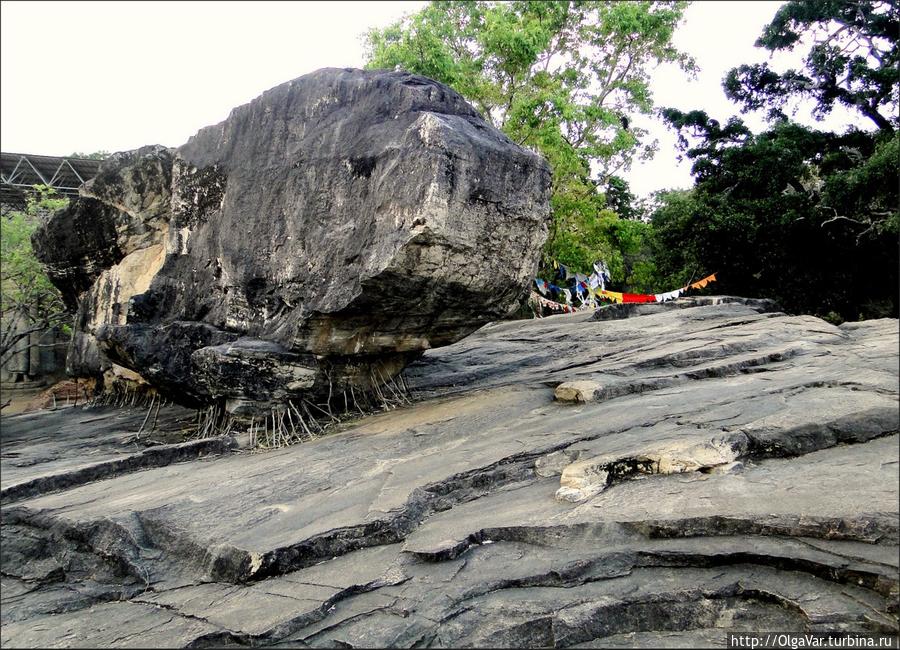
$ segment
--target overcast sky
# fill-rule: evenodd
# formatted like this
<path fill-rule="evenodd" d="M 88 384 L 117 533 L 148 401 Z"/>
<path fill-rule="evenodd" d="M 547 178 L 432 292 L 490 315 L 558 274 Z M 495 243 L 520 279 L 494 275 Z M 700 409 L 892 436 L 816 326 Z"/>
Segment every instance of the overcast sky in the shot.
<path fill-rule="evenodd" d="M 0 4 L 0 85 L 0 147 L 3 151 L 55 155 L 102 150 L 121 151 L 149 144 L 180 146 L 201 127 L 222 121 L 233 107 L 245 103 L 271 87 L 322 67 L 362 67 L 363 59 L 362 34 L 371 27 L 381 27 L 422 6 L 422 2 L 32 2 L 6 0 Z M 752 45 L 781 2 L 701 1 L 691 6 L 675 39 L 677 46 L 696 58 L 701 72 L 693 82 L 671 65 L 654 70 L 652 86 L 657 105 L 687 109 L 702 108 L 721 121 L 738 112 L 721 91 L 721 80 L 728 69 L 742 63 L 766 60 L 767 54 Z M 691 186 L 688 162 L 677 163 L 673 135 L 655 121 L 638 121 L 660 139 L 660 150 L 652 162 L 635 165 L 626 176 L 639 196 L 657 189 Z M 839 130 L 851 122 L 870 127 L 842 112 L 820 126 Z M 750 116 L 747 122 L 759 129 L 763 122 Z M 814 124 L 802 111 L 796 119 Z"/>

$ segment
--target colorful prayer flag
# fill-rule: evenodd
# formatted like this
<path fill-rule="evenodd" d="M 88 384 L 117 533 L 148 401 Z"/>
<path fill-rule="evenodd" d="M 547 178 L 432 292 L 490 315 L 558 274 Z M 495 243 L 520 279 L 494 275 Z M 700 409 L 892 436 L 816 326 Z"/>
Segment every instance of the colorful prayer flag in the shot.
<path fill-rule="evenodd" d="M 716 280 L 715 273 L 711 275 L 706 277 L 690 285 L 690 289 L 691 288 L 697 289 L 706 287 L 708 283 Z"/>
<path fill-rule="evenodd" d="M 678 289 L 660 294 L 655 294 L 656 302 L 665 302 L 669 300 L 675 299 L 679 297 L 683 291 L 683 289 Z"/>
<path fill-rule="evenodd" d="M 605 298 L 617 303 L 623 303 L 623 294 L 619 292 L 615 292 L 604 290 L 599 290 L 595 293 L 600 297 Z"/>
<path fill-rule="evenodd" d="M 622 301 L 625 303 L 643 303 L 656 302 L 656 299 L 654 295 L 640 294 L 622 293 Z"/>

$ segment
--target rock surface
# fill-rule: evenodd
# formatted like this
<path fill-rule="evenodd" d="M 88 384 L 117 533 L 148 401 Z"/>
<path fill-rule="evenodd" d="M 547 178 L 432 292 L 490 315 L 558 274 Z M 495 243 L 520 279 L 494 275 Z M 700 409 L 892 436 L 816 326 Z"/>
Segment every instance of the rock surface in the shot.
<path fill-rule="evenodd" d="M 492 128 L 454 90 L 426 78 L 401 72 L 324 69 L 274 88 L 233 112 L 223 123 L 203 129 L 177 150 L 154 146 L 112 156 L 69 209 L 57 214 L 34 238 L 35 250 L 71 305 L 78 303 L 77 330 L 67 363 L 71 374 L 86 376 L 125 366 L 185 405 L 224 399 L 233 411 L 348 386 L 365 389 L 393 376 L 426 350 L 454 342 L 486 323 L 508 315 L 526 295 L 548 227 L 549 170 L 545 162 Z"/>
<path fill-rule="evenodd" d="M 418 399 L 413 406 L 362 418 L 344 431 L 266 454 L 234 450 L 233 441 L 180 454 L 172 444 L 154 445 L 160 466 L 121 462 L 147 451 L 130 441 L 145 415 L 144 411 L 91 408 L 4 418 L 2 429 L 2 643 L 4 647 L 155 647 L 243 645 L 297 647 L 724 647 L 727 631 L 897 633 L 900 535 L 898 457 L 898 321 L 880 320 L 834 326 L 813 317 L 783 315 L 764 303 L 682 299 L 645 315 L 600 321 L 585 313 L 490 325 L 457 344 L 429 352 L 404 372 Z M 567 381 L 593 381 L 604 387 L 594 402 L 572 404 L 554 400 L 554 388 Z M 176 430 L 184 411 L 163 410 Z"/>

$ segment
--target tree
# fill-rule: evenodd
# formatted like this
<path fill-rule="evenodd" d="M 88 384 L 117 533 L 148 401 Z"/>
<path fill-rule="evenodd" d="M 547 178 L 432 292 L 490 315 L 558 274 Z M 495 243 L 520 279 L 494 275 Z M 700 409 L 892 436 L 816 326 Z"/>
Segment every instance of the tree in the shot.
<path fill-rule="evenodd" d="M 31 235 L 38 226 L 41 214 L 64 207 L 68 201 L 54 196 L 52 189 L 36 185 L 36 196 L 29 197 L 24 211 L 12 211 L 0 217 L 0 367 L 6 366 L 16 353 L 40 344 L 41 335 L 58 329 L 67 330 L 72 316 L 67 310 L 58 291 L 51 283 L 39 261 L 35 257 L 31 247 Z"/>
<path fill-rule="evenodd" d="M 900 160 L 900 135 L 896 134 L 885 134 L 871 138 L 855 138 L 859 141 L 848 145 L 843 150 L 822 161 L 826 175 L 821 184 L 820 193 L 820 209 L 828 214 L 829 218 L 823 223 L 823 227 L 842 220 L 855 225 L 857 242 L 867 237 L 900 233 L 900 215 L 897 179 L 897 165 Z M 847 168 L 841 168 L 840 163 L 844 156 L 858 164 Z"/>
<path fill-rule="evenodd" d="M 772 52 L 793 49 L 807 37 L 814 39 L 805 60 L 804 70 L 791 69 L 781 73 L 772 70 L 768 64 L 742 65 L 730 71 L 723 84 L 728 97 L 742 105 L 745 111 L 769 107 L 774 118 L 784 114 L 781 110 L 789 100 L 806 97 L 815 101 L 814 116 L 823 117 L 838 103 L 857 111 L 871 120 L 882 131 L 893 131 L 898 122 L 897 114 L 898 104 L 897 69 L 900 59 L 898 40 L 900 22 L 896 0 L 792 0 L 782 6 L 755 44 Z"/>
<path fill-rule="evenodd" d="M 654 109 L 649 84 L 649 67 L 662 62 L 674 62 L 687 72 L 695 69 L 692 60 L 672 46 L 671 38 L 687 4 L 680 1 L 615 2 L 611 1 L 491 2 L 469 0 L 457 2 L 438 1 L 386 28 L 370 30 L 366 38 L 368 68 L 400 68 L 447 83 L 472 103 L 484 116 L 516 142 L 542 153 L 551 165 L 553 222 L 544 254 L 545 269 L 554 258 L 584 270 L 594 260 L 611 254 L 612 241 L 603 238 L 606 200 L 601 190 L 607 181 L 635 157 L 653 155 L 654 143 L 647 142 L 645 130 L 629 126 L 634 114 L 648 114 Z"/>
<path fill-rule="evenodd" d="M 630 189 L 628 182 L 620 177 L 613 175 L 608 178 L 604 191 L 607 206 L 614 211 L 620 218 L 627 219 L 634 219 L 639 217 L 639 211 L 636 205 L 637 199 Z"/>
<path fill-rule="evenodd" d="M 900 140 L 897 134 L 871 135 L 857 130 L 840 135 L 815 130 L 783 120 L 764 133 L 754 135 L 736 118 L 723 127 L 700 111 L 685 113 L 669 109 L 664 115 L 680 131 L 687 157 L 694 159 L 695 188 L 689 192 L 668 193 L 654 216 L 655 258 L 660 274 L 679 285 L 692 274 L 719 271 L 720 289 L 726 293 L 776 298 L 788 311 L 829 315 L 835 320 L 897 315 L 897 276 L 898 194 L 895 169 Z M 695 140 L 695 146 L 687 146 L 687 135 Z"/>
<path fill-rule="evenodd" d="M 781 6 L 756 43 L 772 52 L 802 46 L 809 47 L 803 70 L 774 71 L 766 65 L 742 65 L 728 73 L 722 87 L 745 111 L 769 107 L 770 129 L 756 135 L 734 116 L 723 125 L 702 111 L 662 110 L 663 116 L 679 134 L 679 147 L 693 162 L 694 190 L 665 195 L 653 218 L 655 255 L 659 273 L 682 282 L 693 272 L 719 271 L 720 289 L 742 295 L 775 297 L 788 311 L 819 314 L 834 321 L 898 315 L 898 240 L 900 217 L 896 167 L 900 149 L 896 112 L 898 101 L 897 49 L 898 15 L 896 2 L 873 0 L 823 0 L 809 3 L 793 0 Z M 838 135 L 793 124 L 781 108 L 804 97 L 815 101 L 814 116 L 823 117 L 838 103 L 857 109 L 878 127 L 873 133 L 852 129 Z"/>

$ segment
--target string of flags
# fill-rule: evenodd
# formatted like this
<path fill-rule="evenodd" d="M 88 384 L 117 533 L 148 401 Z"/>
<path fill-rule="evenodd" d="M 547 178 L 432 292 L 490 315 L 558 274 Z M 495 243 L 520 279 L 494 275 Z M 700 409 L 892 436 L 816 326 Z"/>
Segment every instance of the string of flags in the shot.
<path fill-rule="evenodd" d="M 598 297 L 605 298 L 613 302 L 622 303 L 643 303 L 664 302 L 678 298 L 689 289 L 698 289 L 706 287 L 710 283 L 716 281 L 716 274 L 714 273 L 698 281 L 672 291 L 658 294 L 636 294 L 616 292 L 601 290 L 595 292 Z"/>
<path fill-rule="evenodd" d="M 560 286 L 539 278 L 534 280 L 538 293 L 533 292 L 535 300 L 542 306 L 552 310 L 565 312 L 576 311 L 573 305 L 578 301 L 578 308 L 584 308 L 588 306 L 596 306 L 595 299 L 600 298 L 616 303 L 649 303 L 664 302 L 678 298 L 689 289 L 698 289 L 706 287 L 709 283 L 717 281 L 715 273 L 683 287 L 667 292 L 656 294 L 637 294 L 610 291 L 605 288 L 611 278 L 607 265 L 602 261 L 593 263 L 593 273 L 589 276 L 573 272 L 564 265 L 554 262 L 556 273 L 555 281 L 569 286 Z"/>
<path fill-rule="evenodd" d="M 532 291 L 532 299 L 540 305 L 549 309 L 552 311 L 557 311 L 567 313 L 573 313 L 577 311 L 577 309 L 571 306 L 546 299 L 539 294 Z"/>
<path fill-rule="evenodd" d="M 565 286 L 559 286 L 552 282 L 548 282 L 540 278 L 534 279 L 538 292 L 544 296 L 549 296 L 554 304 L 573 305 L 577 303 L 581 307 L 594 303 L 594 298 L 597 290 L 603 290 L 611 278 L 609 270 L 604 261 L 598 261 L 593 264 L 593 272 L 589 276 L 572 271 L 564 265 L 554 261 L 553 265 L 556 272 L 555 281 Z"/>

